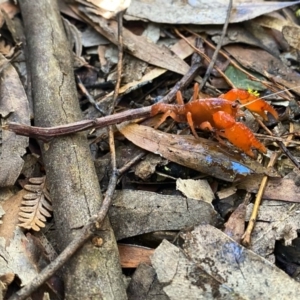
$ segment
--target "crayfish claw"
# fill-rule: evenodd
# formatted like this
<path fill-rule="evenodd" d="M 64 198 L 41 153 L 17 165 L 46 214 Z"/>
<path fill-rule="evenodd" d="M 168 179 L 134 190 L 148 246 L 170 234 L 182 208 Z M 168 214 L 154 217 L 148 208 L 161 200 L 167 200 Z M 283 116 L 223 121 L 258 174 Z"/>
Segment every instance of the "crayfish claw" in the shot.
<path fill-rule="evenodd" d="M 274 108 L 262 99 L 255 97 L 257 96 L 252 96 L 248 98 L 250 99 L 249 100 L 242 102 L 249 110 L 258 114 L 259 115 L 266 121 L 268 120 L 268 117 L 266 113 L 265 114 L 266 111 L 270 113 L 277 121 L 278 117 L 278 114 Z"/>
<path fill-rule="evenodd" d="M 252 131 L 244 124 L 240 122 L 236 122 L 234 118 L 230 115 L 222 111 L 219 111 L 213 115 L 213 117 L 216 127 L 223 131 L 218 134 L 228 139 L 228 141 L 241 150 L 251 157 L 255 157 L 254 153 L 252 152 L 252 148 L 256 148 L 259 151 L 264 153 L 268 152 L 264 145 L 257 140 L 254 135 Z"/>
<path fill-rule="evenodd" d="M 227 94 L 220 95 L 220 99 L 221 98 L 231 101 L 238 101 L 244 106 L 251 111 L 258 114 L 259 115 L 266 121 L 268 120 L 267 114 L 264 112 L 266 111 L 270 113 L 277 121 L 278 117 L 278 114 L 274 108 L 266 102 L 257 96 L 256 94 L 248 92 L 249 91 L 238 89 L 233 89 L 226 93 Z"/>
<path fill-rule="evenodd" d="M 251 149 L 254 148 L 263 153 L 267 153 L 267 150 L 263 144 L 258 141 L 252 132 L 245 124 L 238 122 L 236 122 L 234 126 L 225 129 L 224 131 L 224 135 L 231 143 L 251 157 L 254 157 L 254 154 Z"/>

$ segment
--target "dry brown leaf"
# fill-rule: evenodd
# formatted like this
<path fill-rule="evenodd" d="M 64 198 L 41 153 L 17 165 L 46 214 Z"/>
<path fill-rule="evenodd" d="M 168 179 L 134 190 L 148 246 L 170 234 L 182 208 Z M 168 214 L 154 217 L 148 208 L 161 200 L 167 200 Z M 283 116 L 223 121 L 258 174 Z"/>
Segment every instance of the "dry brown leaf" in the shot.
<path fill-rule="evenodd" d="M 45 227 L 46 217 L 51 217 L 52 206 L 51 201 L 50 195 L 46 187 L 46 177 L 41 177 L 37 178 L 30 178 L 29 181 L 31 184 L 24 185 L 24 189 L 29 192 L 23 196 L 23 200 L 21 204 L 19 215 L 19 220 L 20 222 L 19 226 L 27 229 L 32 229 L 36 231 L 39 231 L 41 227 Z"/>
<path fill-rule="evenodd" d="M 299 203 L 300 201 L 299 197 L 300 193 L 300 188 L 293 179 L 277 178 L 270 178 L 268 181 L 267 186 L 265 190 L 263 195 L 263 199 L 274 200 Z M 263 176 L 256 176 L 254 177 L 250 177 L 245 180 L 238 185 L 238 189 L 244 189 L 251 193 L 257 193 Z"/>
<path fill-rule="evenodd" d="M 216 193 L 217 194 L 219 199 L 222 200 L 235 194 L 237 190 L 238 189 L 234 186 L 229 186 L 231 187 L 221 189 L 221 190 Z"/>
<path fill-rule="evenodd" d="M 5 214 L 2 219 L 3 223 L 0 227 L 0 237 L 4 237 L 6 246 L 8 246 L 13 238 L 15 229 L 17 227 L 18 221 L 18 216 L 19 208 L 21 204 L 23 197 L 26 193 L 27 192 L 23 189 L 19 191 L 11 194 L 8 194 L 4 201 L 2 202 L 2 206 L 5 212 Z"/>
<path fill-rule="evenodd" d="M 13 121 L 22 124 L 30 125 L 30 115 L 28 102 L 26 94 L 17 72 L 7 59 L 0 53 L 0 68 L 1 72 L 0 89 L 0 112 L 2 125 L 5 122 L 11 122 Z M 22 158 L 26 152 L 26 148 L 28 145 L 28 138 L 26 137 L 18 136 L 14 133 L 6 131 L 2 131 L 2 143 L 0 146 L 0 163 L 1 167 L 0 178 L 0 186 L 2 187 L 14 185 L 21 172 L 24 162 Z"/>
<path fill-rule="evenodd" d="M 252 21 L 248 21 L 247 24 L 246 28 L 239 25 L 231 24 L 228 28 L 226 35 L 223 40 L 222 45 L 224 46 L 230 44 L 232 44 L 241 43 L 258 47 L 262 47 L 263 46 L 258 39 L 249 32 L 249 29 L 248 24 Z M 207 34 L 212 36 L 211 39 L 217 44 L 219 43 L 221 38 L 222 32 L 222 28 L 216 29 L 215 26 L 207 26 L 208 28 L 206 31 Z"/>
<path fill-rule="evenodd" d="M 135 175 L 143 180 L 144 180 L 148 179 L 151 175 L 155 173 L 157 165 L 158 166 L 166 165 L 169 162 L 163 158 L 151 153 L 148 153 L 145 158 L 141 161 L 133 168 L 134 170 Z"/>
<path fill-rule="evenodd" d="M 134 81 L 130 83 L 123 85 L 125 86 L 120 87 L 119 94 L 123 94 L 124 93 L 126 94 L 146 84 L 168 71 L 165 69 L 157 68 L 153 68 L 147 73 L 138 81 Z M 189 56 L 193 53 L 193 50 L 184 40 L 180 40 L 170 48 L 179 58 L 184 59 Z M 195 42 L 195 38 L 193 37 L 189 37 L 188 39 L 190 43 L 194 44 Z M 114 92 L 112 92 L 108 94 L 103 98 L 106 99 L 112 97 Z"/>
<path fill-rule="evenodd" d="M 137 268 L 132 276 L 127 289 L 127 293 L 128 299 L 135 300 L 133 299 L 140 300 L 138 299 L 151 300 L 169 300 L 169 299 L 162 289 L 164 287 L 158 282 L 156 273 L 154 269 L 150 266 L 146 264 L 141 263 Z"/>
<path fill-rule="evenodd" d="M 0 277 L 9 273 L 16 274 L 16 277 L 21 281 L 21 285 L 25 285 L 31 281 L 37 276 L 38 272 L 35 265 L 32 261 L 32 253 L 28 252 L 29 247 L 32 247 L 31 243 L 26 237 L 22 231 L 18 226 L 14 231 L 9 241 L 9 245 L 7 245 L 7 241 L 2 237 L 0 237 Z"/>
<path fill-rule="evenodd" d="M 211 272 L 215 272 L 212 275 L 201 268 L 200 264 L 195 263 L 195 260 L 188 259 L 181 249 L 172 244 L 166 240 L 163 240 L 161 244 L 156 249 L 151 258 L 152 265 L 156 272 L 158 281 L 163 285 L 163 290 L 167 295 L 169 300 L 188 299 L 229 299 L 234 300 L 247 299 L 235 294 L 230 287 L 227 286 L 227 282 L 219 282 L 221 281 L 216 271 L 218 271 L 215 266 L 209 255 L 204 259 L 208 264 L 211 263 Z M 230 276 L 226 276 L 223 281 L 227 279 Z M 209 248 L 215 245 L 208 245 Z"/>
<path fill-rule="evenodd" d="M 178 248 L 165 241 L 156 249 L 151 259 L 153 267 L 156 269 L 160 283 L 163 273 L 168 273 L 172 275 L 169 281 L 165 284 L 164 291 L 174 292 L 169 288 L 176 285 L 179 293 L 180 283 L 185 284 L 187 288 L 196 289 L 197 294 L 197 298 L 188 297 L 182 293 L 180 298 L 170 297 L 170 299 L 198 299 L 202 297 L 204 299 L 216 299 L 209 296 L 212 294 L 219 295 L 218 299 L 299 299 L 300 285 L 281 270 L 262 257 L 238 244 L 219 230 L 212 226 L 208 225 L 201 225 L 196 227 L 193 231 L 181 235 L 184 241 L 183 247 L 185 255 L 189 258 L 185 261 L 179 260 L 181 252 Z M 163 256 L 165 251 L 158 257 L 159 252 L 161 252 L 162 245 L 172 247 L 174 255 L 169 257 Z M 173 270 L 173 274 L 168 270 L 170 259 L 172 260 Z M 207 284 L 209 278 L 215 281 L 215 285 L 211 286 Z M 201 271 L 206 273 L 207 279 L 195 274 L 201 274 Z M 174 254 L 177 249 L 178 253 Z"/>
<path fill-rule="evenodd" d="M 244 235 L 245 227 L 246 206 L 244 203 L 241 203 L 235 210 L 231 215 L 227 222 L 226 221 L 224 232 L 226 234 L 234 240 L 239 243 L 240 243 L 243 233 Z"/>
<path fill-rule="evenodd" d="M 191 199 L 186 199 L 185 197 L 159 194 L 153 192 L 129 190 L 126 189 L 115 193 L 112 205 L 109 211 L 109 217 L 117 240 L 157 231 L 164 230 L 180 230 L 184 228 L 188 228 L 202 222 L 216 225 L 218 220 L 218 215 L 211 204 L 202 201 Z"/>
<path fill-rule="evenodd" d="M 120 244 L 119 242 L 118 246 L 120 258 L 120 261 L 122 268 L 134 268 L 138 267 L 138 265 L 142 263 L 151 264 L 150 257 L 153 253 L 155 249 L 152 249 L 140 246 L 127 244 Z"/>
<path fill-rule="evenodd" d="M 259 17 L 252 21 L 256 23 L 256 24 L 267 28 L 274 29 L 282 33 L 283 39 L 280 40 L 280 43 L 284 43 L 284 39 L 286 41 L 288 45 L 298 50 L 300 49 L 299 37 L 300 35 L 300 27 L 289 18 L 284 16 L 278 12 L 273 12 L 273 13 Z"/>
<path fill-rule="evenodd" d="M 11 18 L 13 18 L 18 12 L 19 14 L 19 7 L 11 2 L 12 1 L 6 0 L 8 1 L 1 1 L 0 7 L 1 11 L 3 11 Z M 0 27 L 2 27 L 5 21 L 5 17 L 4 19 L 3 14 L 0 14 Z"/>
<path fill-rule="evenodd" d="M 281 32 L 284 26 L 291 25 L 292 25 L 292 21 L 291 23 L 288 19 L 286 19 L 281 15 L 278 13 L 273 13 L 271 14 L 266 15 L 256 18 L 255 20 L 256 24 L 261 26 L 264 27 L 272 29 L 274 29 Z"/>
<path fill-rule="evenodd" d="M 118 129 L 125 137 L 136 145 L 146 150 L 150 151 L 178 164 L 182 165 L 223 180 L 231 182 L 240 180 L 252 174 L 261 174 L 265 173 L 270 176 L 277 176 L 274 170 L 264 168 L 260 164 L 244 155 L 235 152 L 215 142 L 200 138 L 196 139 L 192 136 L 181 136 L 162 132 L 143 125 L 121 123 L 123 124 L 116 125 Z"/>
<path fill-rule="evenodd" d="M 123 27 L 123 42 L 124 50 L 135 57 L 141 60 L 158 67 L 170 70 L 179 74 L 185 74 L 189 69 L 189 65 L 183 60 L 172 52 L 169 48 L 157 45 L 154 43 L 149 41 L 148 37 L 135 35 L 135 34 Z M 87 22 L 97 31 L 104 36 L 114 44 L 118 45 L 117 35 L 117 31 L 118 25 L 116 21 L 110 20 L 109 21 L 103 18 L 92 13 L 90 13 L 91 9 L 82 9 L 81 10 L 87 18 Z"/>
<path fill-rule="evenodd" d="M 300 34 L 300 27 L 295 25 L 291 26 L 284 26 L 282 30 L 282 33 L 285 39 L 291 47 L 296 48 L 294 49 L 300 50 L 300 44 L 299 40 Z"/>

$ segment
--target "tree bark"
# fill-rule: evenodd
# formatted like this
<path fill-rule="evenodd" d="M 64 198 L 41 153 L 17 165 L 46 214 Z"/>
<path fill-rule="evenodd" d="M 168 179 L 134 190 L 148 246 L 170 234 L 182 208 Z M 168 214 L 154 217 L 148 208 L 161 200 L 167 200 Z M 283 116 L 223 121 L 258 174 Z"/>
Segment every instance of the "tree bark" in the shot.
<path fill-rule="evenodd" d="M 80 109 L 77 99 L 77 95 L 73 72 L 72 53 L 64 31 L 56 0 L 42 0 L 38 1 L 20 0 L 19 2 L 25 27 L 27 46 L 27 59 L 30 70 L 34 105 L 35 125 L 43 127 L 50 127 L 75 122 L 82 118 Z M 53 202 L 58 244 L 59 249 L 63 250 L 92 215 L 96 214 L 100 207 L 102 198 L 93 162 L 91 158 L 88 145 L 84 133 L 78 133 L 69 136 L 56 138 L 49 143 L 40 143 L 51 195 Z M 108 219 L 107 218 L 97 236 L 103 238 L 103 244 L 99 249 L 89 241 L 71 259 L 64 269 L 64 275 L 66 299 L 127 299 L 121 271 L 115 238 Z"/>

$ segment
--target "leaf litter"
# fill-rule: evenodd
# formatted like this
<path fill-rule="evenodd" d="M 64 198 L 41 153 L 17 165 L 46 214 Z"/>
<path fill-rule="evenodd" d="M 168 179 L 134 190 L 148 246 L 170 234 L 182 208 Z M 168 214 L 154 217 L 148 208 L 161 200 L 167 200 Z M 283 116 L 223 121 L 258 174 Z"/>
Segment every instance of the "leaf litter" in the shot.
<path fill-rule="evenodd" d="M 266 164 L 251 159 L 230 146 L 212 141 L 213 136 L 205 132 L 199 140 L 194 139 L 183 126 L 170 124 L 168 133 L 143 125 L 124 123 L 116 126 L 123 136 L 117 136 L 118 147 L 128 148 L 129 141 L 151 153 L 140 164 L 122 176 L 109 215 L 117 239 L 126 244 L 119 245 L 122 267 L 136 267 L 128 288 L 129 299 L 196 299 L 202 297 L 206 299 L 257 299 L 258 295 L 266 299 L 282 298 L 297 299 L 299 284 L 275 266 L 276 243 L 289 246 L 298 236 L 299 173 L 289 166 L 267 168 Z M 167 94 L 168 90 L 180 80 L 179 74 L 186 75 L 192 62 L 188 59 L 194 51 L 184 39 L 179 39 L 173 29 L 179 24 L 185 24 L 180 30 L 193 45 L 200 34 L 216 43 L 220 41 L 222 26 L 214 26 L 225 22 L 228 1 L 220 1 L 213 4 L 203 1 L 167 1 L 122 1 L 119 11 L 129 5 L 124 17 L 126 22 L 123 34 L 126 57 L 122 85 L 120 89 L 117 109 L 123 110 L 153 104 Z M 288 117 L 280 119 L 284 125 L 283 137 L 298 130 L 296 123 L 299 117 L 299 67 L 297 63 L 299 46 L 297 37 L 299 29 L 294 12 L 290 6 L 299 2 L 243 2 L 235 3 L 222 49 L 232 58 L 227 58 L 220 52 L 216 63 L 235 87 L 259 90 L 276 108 L 279 113 Z M 67 20 L 65 25 L 74 46 L 77 74 L 90 89 L 98 104 L 107 112 L 114 91 L 103 87 L 116 79 L 117 21 L 108 19 L 114 13 L 104 7 L 105 1 L 93 1 L 93 8 L 90 2 L 78 1 L 77 5 L 65 3 L 61 8 Z M 36 256 L 31 261 L 31 255 L 46 246 L 40 244 L 41 236 L 26 236 L 17 225 L 19 209 L 25 192 L 21 191 L 12 196 L 4 194 L 2 225 L 0 229 L 2 262 L 1 275 L 14 274 L 26 285 L 42 268 Z M 38 164 L 42 164 L 36 144 L 8 131 L 2 131 L 1 160 L 1 187 L 17 185 L 17 179 L 35 177 L 44 175 Z M 27 96 L 13 64 L 2 57 L 1 123 L 12 122 L 31 124 Z M 248 221 L 253 204 L 245 202 L 245 196 L 257 193 L 263 175 L 269 176 L 249 250 L 239 244 Z M 104 186 L 108 181 L 110 165 L 107 156 L 106 129 L 99 129 L 88 134 L 93 140 L 98 175 Z M 39 206 L 42 217 L 30 219 L 34 223 L 19 225 L 29 230 L 42 230 L 52 242 L 53 238 L 43 227 L 47 227 L 51 209 L 41 191 L 36 191 L 38 198 L 28 200 L 43 203 L 46 207 Z M 228 82 L 219 71 L 213 71 L 203 97 L 216 97 L 229 88 Z M 98 111 L 84 100 L 79 99 L 86 120 L 99 117 Z M 266 158 L 279 149 L 274 140 L 265 134 L 263 142 L 269 149 Z M 12 56 L 16 45 L 7 44 L 5 39 L 1 39 L 0 51 L 3 55 Z M 291 142 L 285 145 L 299 162 L 299 144 Z M 34 167 L 24 170 L 24 156 L 35 155 Z M 120 151 L 122 164 L 130 159 L 135 151 Z M 1 4 L 8 14 L 4 19 L 15 15 L 19 9 Z M 212 49 L 204 39 L 200 50 L 211 57 Z M 38 212 L 30 202 L 25 214 Z M 204 63 L 196 80 L 200 82 L 206 65 Z M 189 99 L 192 93 L 189 87 L 184 92 L 184 98 Z M 279 94 L 280 99 L 271 95 L 287 89 L 292 91 Z M 168 241 L 155 235 L 163 230 Z M 15 24 L 9 22 L 8 28 L 13 32 Z M 21 263 L 26 265 L 27 270 L 17 267 Z M 220 205 L 227 206 L 222 215 Z M 105 75 L 101 78 L 92 68 Z M 266 124 L 271 128 L 277 125 L 271 122 Z M 153 34 L 153 40 L 149 41 L 148 34 Z M 84 29 L 78 24 L 79 19 L 84 25 Z M 11 257 L 20 248 L 18 256 Z M 286 159 L 283 153 L 279 162 Z M 144 287 L 136 290 L 136 284 Z"/>
<path fill-rule="evenodd" d="M 178 299 L 178 295 L 188 299 L 196 299 L 200 296 L 206 299 L 255 299 L 259 293 L 265 299 L 274 299 L 279 293 L 283 297 L 290 297 L 296 299 L 299 288 L 299 284 L 282 271 L 266 260 L 253 252 L 244 248 L 219 230 L 209 225 L 200 225 L 190 232 L 181 234 L 184 243 L 183 250 L 167 241 L 163 241 L 154 253 L 151 259 L 153 265 L 157 272 L 158 280 L 164 284 L 164 291 L 170 299 Z M 252 276 L 254 271 L 257 276 Z M 272 291 L 268 288 L 272 285 Z M 210 252 L 210 256 L 206 255 Z"/>

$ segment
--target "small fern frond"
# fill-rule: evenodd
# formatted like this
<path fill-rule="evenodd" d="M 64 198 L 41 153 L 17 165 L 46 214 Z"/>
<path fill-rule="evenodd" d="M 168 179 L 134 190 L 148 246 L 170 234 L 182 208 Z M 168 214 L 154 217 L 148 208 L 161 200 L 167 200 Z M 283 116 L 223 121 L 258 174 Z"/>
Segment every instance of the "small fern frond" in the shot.
<path fill-rule="evenodd" d="M 46 182 L 46 176 L 42 177 L 28 179 L 30 184 L 25 185 L 24 189 L 29 192 L 23 196 L 23 200 L 21 204 L 19 215 L 19 219 L 20 223 L 18 226 L 28 229 L 32 229 L 36 231 L 40 231 L 40 228 L 45 227 L 46 218 L 51 216 L 52 208 L 52 204 L 49 192 L 47 191 Z"/>

